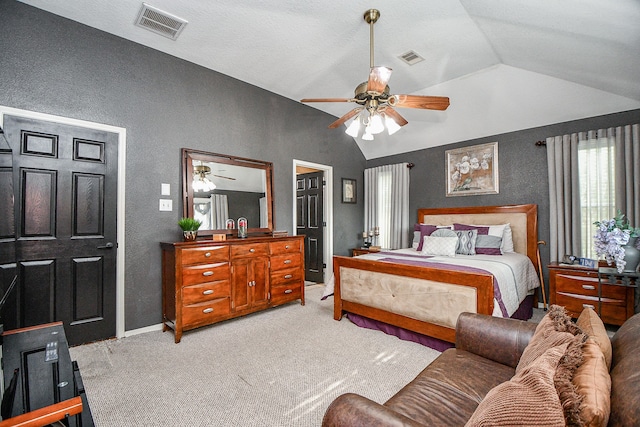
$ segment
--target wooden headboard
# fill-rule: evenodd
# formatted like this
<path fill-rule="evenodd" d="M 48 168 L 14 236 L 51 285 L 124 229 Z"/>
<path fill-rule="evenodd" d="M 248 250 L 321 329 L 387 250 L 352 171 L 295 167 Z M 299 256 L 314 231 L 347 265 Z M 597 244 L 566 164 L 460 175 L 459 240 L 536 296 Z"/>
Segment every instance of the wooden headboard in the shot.
<path fill-rule="evenodd" d="M 526 204 L 522 205 L 489 206 L 471 207 L 433 208 L 419 208 L 417 218 L 419 223 L 438 225 L 449 225 L 456 223 L 479 225 L 495 225 L 509 223 L 512 230 L 515 251 L 529 256 L 537 272 L 539 268 L 537 253 L 538 231 L 537 220 L 537 204 Z"/>

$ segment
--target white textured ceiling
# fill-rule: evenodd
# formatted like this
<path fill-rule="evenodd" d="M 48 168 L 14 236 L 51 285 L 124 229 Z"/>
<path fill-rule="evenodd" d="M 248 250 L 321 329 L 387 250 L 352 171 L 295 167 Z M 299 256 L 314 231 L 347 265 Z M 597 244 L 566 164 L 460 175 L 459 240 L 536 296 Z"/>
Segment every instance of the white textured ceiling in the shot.
<path fill-rule="evenodd" d="M 452 104 L 446 112 L 398 109 L 410 123 L 392 137 L 376 137 L 375 141 L 357 141 L 366 158 L 373 158 L 533 127 L 610 113 L 640 108 L 640 0 L 630 0 L 348 0 L 148 0 L 148 4 L 187 20 L 188 24 L 178 39 L 173 41 L 133 25 L 143 2 L 130 0 L 21 0 L 25 3 L 187 60 L 297 101 L 303 98 L 351 97 L 356 86 L 367 79 L 369 64 L 369 27 L 361 16 L 370 8 L 378 8 L 382 14 L 375 28 L 375 65 L 389 66 L 394 70 L 390 81 L 391 93 L 449 96 Z M 352 104 L 308 104 L 338 117 L 352 109 Z M 412 49 L 426 59 L 413 66 L 406 65 L 397 56 Z"/>

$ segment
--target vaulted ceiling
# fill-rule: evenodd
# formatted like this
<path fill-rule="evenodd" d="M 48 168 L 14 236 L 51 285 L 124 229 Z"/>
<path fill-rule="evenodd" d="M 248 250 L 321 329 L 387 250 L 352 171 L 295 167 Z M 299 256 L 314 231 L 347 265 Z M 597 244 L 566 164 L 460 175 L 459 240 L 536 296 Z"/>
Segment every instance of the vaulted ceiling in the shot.
<path fill-rule="evenodd" d="M 148 0 L 149 4 L 189 22 L 175 41 L 133 25 L 143 2 L 130 0 L 21 0 L 25 3 L 181 58 L 297 101 L 303 98 L 351 97 L 356 86 L 367 79 L 369 66 L 369 27 L 363 20 L 363 13 L 370 8 L 380 9 L 381 16 L 375 27 L 375 64 L 392 68 L 391 93 L 449 96 L 452 104 L 445 112 L 408 109 L 398 110 L 410 123 L 393 136 L 376 135 L 375 141 L 356 141 L 368 159 L 554 123 L 640 108 L 640 0 L 348 0 Z M 344 103 L 308 104 L 339 118 L 354 106 Z M 407 64 L 398 57 L 409 51 L 413 51 L 425 59 L 414 65 Z"/>

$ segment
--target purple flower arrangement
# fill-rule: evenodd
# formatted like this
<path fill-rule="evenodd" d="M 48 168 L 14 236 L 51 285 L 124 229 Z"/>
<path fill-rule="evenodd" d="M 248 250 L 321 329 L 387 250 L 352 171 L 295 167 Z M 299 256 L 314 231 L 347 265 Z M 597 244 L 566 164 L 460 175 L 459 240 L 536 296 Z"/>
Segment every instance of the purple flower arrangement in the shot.
<path fill-rule="evenodd" d="M 597 228 L 594 237 L 594 241 L 595 251 L 598 256 L 604 256 L 609 266 L 615 263 L 618 272 L 622 272 L 625 268 L 626 262 L 624 259 L 625 253 L 623 246 L 629 243 L 631 237 L 638 237 L 640 234 L 640 228 L 630 227 L 629 222 L 619 209 L 617 214 L 614 218 L 595 222 Z"/>

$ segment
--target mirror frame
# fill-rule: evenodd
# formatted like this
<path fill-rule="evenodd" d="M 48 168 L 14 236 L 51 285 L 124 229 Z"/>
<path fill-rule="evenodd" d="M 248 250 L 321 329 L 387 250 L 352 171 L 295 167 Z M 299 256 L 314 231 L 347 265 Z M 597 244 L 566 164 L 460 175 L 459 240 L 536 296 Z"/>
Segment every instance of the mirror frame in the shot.
<path fill-rule="evenodd" d="M 193 160 L 217 163 L 260 169 L 264 170 L 266 174 L 266 185 L 265 194 L 267 198 L 268 222 L 268 228 L 248 228 L 248 234 L 271 234 L 274 228 L 274 206 L 275 206 L 272 189 L 273 185 L 273 164 L 270 162 L 191 149 L 185 148 L 181 148 L 182 170 L 182 185 L 183 217 L 193 217 L 194 213 L 194 207 L 191 201 L 194 199 L 192 186 L 193 176 Z M 226 229 L 202 230 L 198 230 L 198 236 L 211 236 L 214 234 L 232 234 L 237 237 L 237 228 L 232 230 Z"/>

